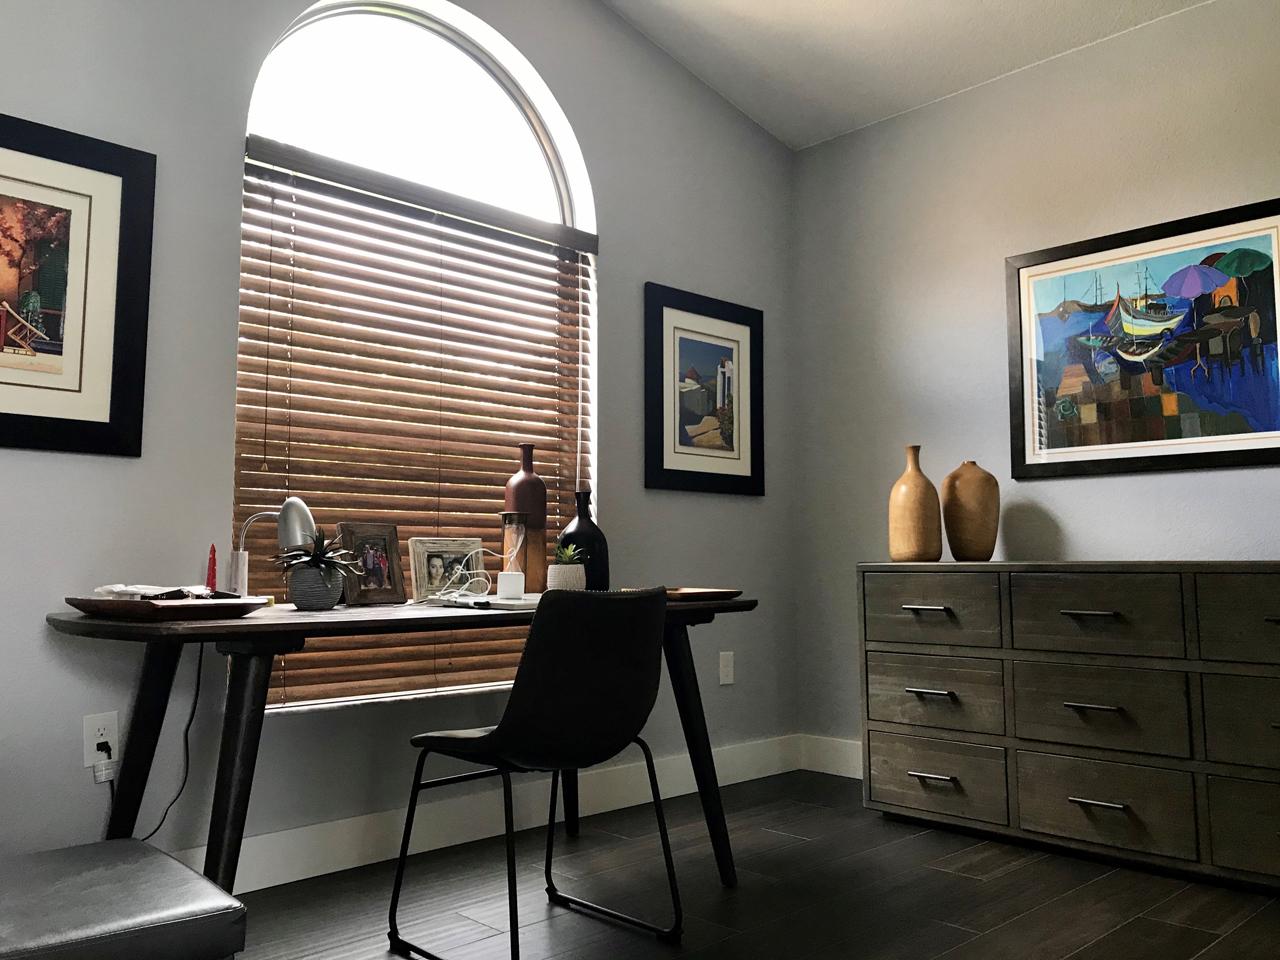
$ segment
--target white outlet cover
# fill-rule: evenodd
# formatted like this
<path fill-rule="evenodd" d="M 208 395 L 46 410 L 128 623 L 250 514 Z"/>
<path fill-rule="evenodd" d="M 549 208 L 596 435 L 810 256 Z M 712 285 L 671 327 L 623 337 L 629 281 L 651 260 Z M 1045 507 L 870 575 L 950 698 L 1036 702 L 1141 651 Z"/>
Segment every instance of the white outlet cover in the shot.
<path fill-rule="evenodd" d="M 734 683 L 734 653 L 731 651 L 722 651 L 719 655 L 719 681 L 720 685 L 730 685 Z"/>
<path fill-rule="evenodd" d="M 122 745 L 119 738 L 118 711 L 111 712 L 85 716 L 83 720 L 83 733 L 84 767 L 91 767 L 99 761 L 108 759 L 105 755 L 97 752 L 96 745 L 100 740 L 107 740 L 112 746 L 112 759 L 119 761 L 122 750 Z"/>

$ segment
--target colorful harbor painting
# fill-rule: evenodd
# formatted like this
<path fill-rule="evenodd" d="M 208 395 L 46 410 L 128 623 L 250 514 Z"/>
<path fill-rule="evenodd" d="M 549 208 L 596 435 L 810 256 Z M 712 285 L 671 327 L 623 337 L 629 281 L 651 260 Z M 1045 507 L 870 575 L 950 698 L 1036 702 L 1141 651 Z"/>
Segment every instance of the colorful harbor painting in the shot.
<path fill-rule="evenodd" d="M 1276 297 L 1280 248 L 1280 220 L 1262 219 L 1126 244 L 1112 243 L 1132 234 L 1087 243 L 1095 249 L 1064 258 L 1064 248 L 1047 252 L 1054 259 L 1016 267 L 1019 347 L 1016 420 L 1021 417 L 1021 438 L 1015 437 L 1015 476 L 1044 476 L 1235 463 L 1231 457 L 1205 461 L 1203 455 L 1274 451 L 1280 446 L 1280 358 L 1277 354 Z"/>

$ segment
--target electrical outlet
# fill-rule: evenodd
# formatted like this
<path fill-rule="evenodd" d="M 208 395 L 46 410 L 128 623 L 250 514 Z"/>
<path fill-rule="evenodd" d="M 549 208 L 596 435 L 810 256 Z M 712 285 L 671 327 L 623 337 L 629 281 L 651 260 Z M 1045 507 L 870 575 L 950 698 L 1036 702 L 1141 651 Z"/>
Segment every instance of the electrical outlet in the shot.
<path fill-rule="evenodd" d="M 108 759 L 106 755 L 97 750 L 97 744 L 105 740 L 111 745 L 112 759 L 119 760 L 121 751 L 118 732 L 118 712 L 111 712 L 85 716 L 83 720 L 83 731 L 84 767 L 92 767 L 98 762 Z"/>
<path fill-rule="evenodd" d="M 731 651 L 722 651 L 719 655 L 719 681 L 720 685 L 731 685 L 735 682 L 734 675 L 734 653 Z"/>

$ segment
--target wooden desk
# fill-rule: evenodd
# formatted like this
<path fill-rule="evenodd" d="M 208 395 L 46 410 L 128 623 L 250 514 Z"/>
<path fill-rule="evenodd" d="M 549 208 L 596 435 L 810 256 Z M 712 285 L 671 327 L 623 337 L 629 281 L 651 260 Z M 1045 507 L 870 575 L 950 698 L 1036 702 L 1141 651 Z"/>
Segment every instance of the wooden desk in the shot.
<path fill-rule="evenodd" d="M 148 623 L 98 619 L 71 612 L 48 614 L 47 623 L 64 634 L 146 643 L 145 653 L 106 835 L 107 839 L 132 837 L 184 643 L 211 642 L 230 662 L 223 723 L 204 874 L 228 892 L 233 889 L 262 728 L 273 656 L 303 649 L 309 638 L 384 633 L 434 633 L 461 629 L 529 625 L 534 611 L 469 610 L 415 605 L 343 608 L 321 613 L 300 613 L 290 605 L 279 605 L 238 619 L 164 623 Z M 665 659 L 721 879 L 725 886 L 736 886 L 736 875 L 687 628 L 709 622 L 720 614 L 750 611 L 758 605 L 755 599 L 668 604 L 664 644 Z M 565 823 L 571 835 L 577 832 L 578 811 L 576 771 L 565 775 Z"/>

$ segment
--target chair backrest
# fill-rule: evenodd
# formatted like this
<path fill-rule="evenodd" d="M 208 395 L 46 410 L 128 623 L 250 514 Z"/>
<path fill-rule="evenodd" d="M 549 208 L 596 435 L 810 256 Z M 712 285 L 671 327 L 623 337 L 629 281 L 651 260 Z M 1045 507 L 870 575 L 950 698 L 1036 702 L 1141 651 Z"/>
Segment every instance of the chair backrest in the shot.
<path fill-rule="evenodd" d="M 537 609 L 504 715 L 493 734 L 496 746 L 511 761 L 527 769 L 577 769 L 605 761 L 620 752 L 640 733 L 655 703 L 660 677 L 666 602 L 665 588 L 647 590 L 604 592 L 550 590 L 543 594 Z"/>

